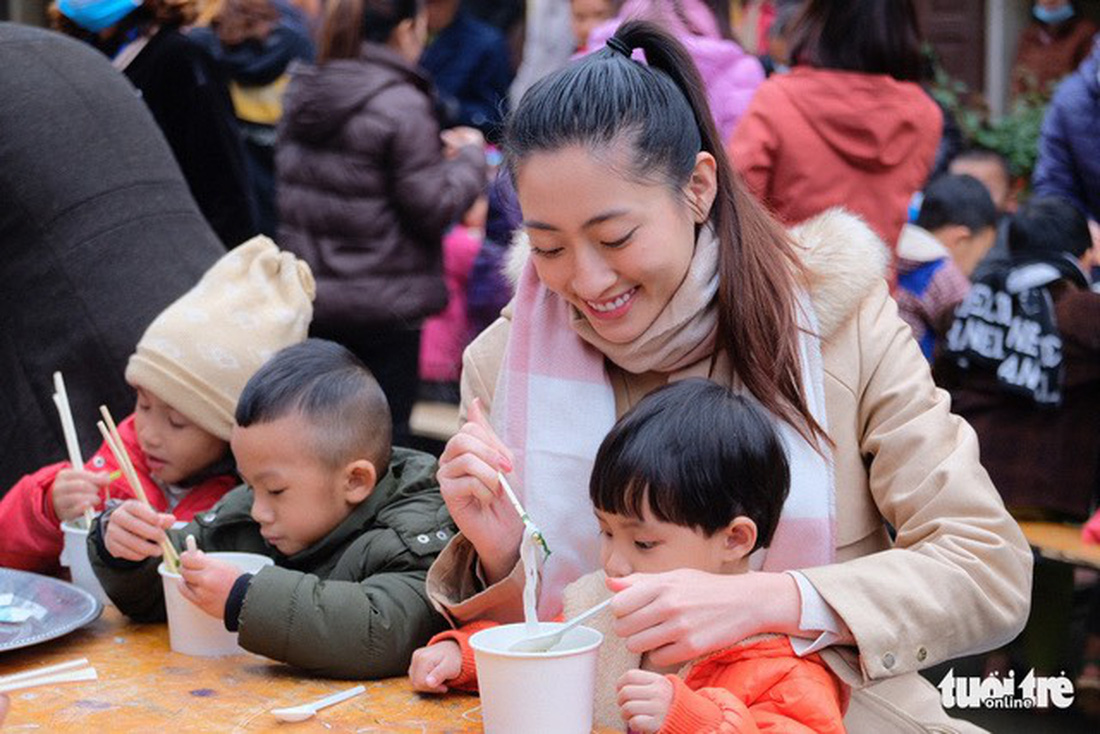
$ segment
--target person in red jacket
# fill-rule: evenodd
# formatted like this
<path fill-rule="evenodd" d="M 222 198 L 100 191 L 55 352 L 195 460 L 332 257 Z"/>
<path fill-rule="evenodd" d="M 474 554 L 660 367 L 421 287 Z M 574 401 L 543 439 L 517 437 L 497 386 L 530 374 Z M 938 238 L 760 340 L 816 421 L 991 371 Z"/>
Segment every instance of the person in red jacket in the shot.
<path fill-rule="evenodd" d="M 750 554 L 769 545 L 790 489 L 790 469 L 781 439 L 764 411 L 751 400 L 709 380 L 692 377 L 651 392 L 617 422 L 597 452 L 589 490 L 600 528 L 603 571 L 584 576 L 565 589 L 565 618 L 572 617 L 624 588 L 626 575 L 688 569 L 727 574 L 750 573 Z M 626 723 L 633 732 L 767 731 L 842 733 L 848 690 L 815 652 L 796 653 L 789 636 L 757 635 L 689 663 L 673 675 L 654 671 L 646 657 L 629 652 L 626 640 L 615 636 L 605 615 L 589 625 L 605 632 L 597 669 L 595 715 L 597 726 L 612 727 Z M 414 688 L 424 692 L 478 689 L 470 635 L 493 624 L 479 622 L 439 634 L 413 655 L 409 674 Z M 618 615 L 627 612 L 616 598 L 610 609 Z"/>
<path fill-rule="evenodd" d="M 833 207 L 843 207 L 862 217 L 893 251 L 907 217 L 907 208 L 912 195 L 923 187 L 932 168 L 943 125 L 942 112 L 918 83 L 923 74 L 919 30 L 912 0 L 810 0 L 792 30 L 791 59 L 795 66 L 789 74 L 773 75 L 759 87 L 728 143 L 731 160 L 755 194 L 788 224 L 794 225 Z"/>
<path fill-rule="evenodd" d="M 135 412 L 119 424 L 119 434 L 142 483 L 145 494 L 158 512 L 170 512 L 183 521 L 209 508 L 240 481 L 228 445 L 236 401 L 248 378 L 279 348 L 304 340 L 311 319 L 314 282 L 308 267 L 264 237 L 257 237 L 218 260 L 194 287 L 169 306 L 150 324 L 129 360 L 124 376 L 137 393 Z M 75 468 L 64 462 L 49 465 L 19 480 L 0 500 L 0 565 L 57 576 L 60 572 L 58 557 L 64 540 L 59 524 L 79 517 L 88 509 L 101 509 L 106 499 L 123 500 L 136 497 L 133 488 L 115 472 L 119 465 L 105 444 L 83 467 Z"/>

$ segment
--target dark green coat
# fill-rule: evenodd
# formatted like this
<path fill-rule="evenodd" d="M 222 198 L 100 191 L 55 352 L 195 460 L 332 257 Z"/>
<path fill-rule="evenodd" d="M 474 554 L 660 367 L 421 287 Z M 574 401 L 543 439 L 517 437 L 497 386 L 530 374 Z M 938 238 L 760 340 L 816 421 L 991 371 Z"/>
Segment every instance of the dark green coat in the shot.
<path fill-rule="evenodd" d="M 252 489 L 241 485 L 185 527 L 168 533 L 174 545 L 182 550 L 186 536 L 192 533 L 203 551 L 240 551 L 262 554 L 274 559 L 276 565 L 259 571 L 250 582 L 240 614 L 239 641 L 243 649 L 294 665 L 312 674 L 348 678 L 375 678 L 406 674 L 412 652 L 447 624 L 432 608 L 426 596 L 425 579 L 428 568 L 455 531 L 438 489 L 435 460 L 427 454 L 395 448 L 389 470 L 368 498 L 329 534 L 310 548 L 287 558 L 263 541 L 257 523 L 251 519 Z M 88 539 L 93 568 L 110 598 L 124 614 L 138 621 L 164 621 L 165 610 L 162 586 L 157 570 L 160 557 L 133 564 L 107 555 L 97 521 Z"/>

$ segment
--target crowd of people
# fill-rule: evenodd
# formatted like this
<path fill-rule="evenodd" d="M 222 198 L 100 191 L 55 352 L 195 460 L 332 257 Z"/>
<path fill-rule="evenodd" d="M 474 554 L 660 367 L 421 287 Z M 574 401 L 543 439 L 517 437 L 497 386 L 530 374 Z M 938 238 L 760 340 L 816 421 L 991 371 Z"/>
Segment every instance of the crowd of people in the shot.
<path fill-rule="evenodd" d="M 1049 96 L 1031 181 L 1021 181 L 998 151 L 951 144 L 948 119 L 927 88 L 929 62 L 914 0 L 537 0 L 525 3 L 454 0 L 56 0 L 49 32 L 0 24 L 0 61 L 26 72 L 0 77 L 0 126 L 19 143 L 0 147 L 0 196 L 15 204 L 0 231 L 13 244 L 5 281 L 26 283 L 5 322 L 0 368 L 11 379 L 11 447 L 0 466 L 0 565 L 58 576 L 62 524 L 96 510 L 88 552 L 111 601 L 133 619 L 164 619 L 164 597 L 154 580 L 163 545 L 194 535 L 203 550 L 182 552 L 185 596 L 239 633 L 242 647 L 318 676 L 401 676 L 423 693 L 477 689 L 468 635 L 493 624 L 520 620 L 522 527 L 498 481 L 506 473 L 555 549 L 540 565 L 539 614 L 566 617 L 613 596 L 596 690 L 596 723 L 645 732 L 793 721 L 816 731 L 872 731 L 883 722 L 966 731 L 918 670 L 988 650 L 987 667 L 1055 671 L 1066 660 L 1026 654 L 1066 618 L 1039 613 L 1045 600 L 1032 594 L 1032 557 L 1016 518 L 1085 522 L 1097 508 L 1100 471 L 1100 61 L 1097 27 L 1068 0 L 1039 0 L 1018 47 L 1014 93 Z M 86 466 L 65 463 L 48 377 L 60 367 L 73 388 L 77 418 L 108 402 L 151 505 L 137 503 L 110 450 L 85 431 Z M 412 406 L 425 399 L 457 403 L 463 422 L 436 458 L 414 448 Z M 1100 585 L 1075 669 L 1080 691 L 1100 691 Z M 203 553 L 239 549 L 271 556 L 275 566 L 245 576 Z M 76 131 L 59 145 L 37 123 L 47 114 Z M 1034 565 L 1036 589 L 1050 565 Z"/>

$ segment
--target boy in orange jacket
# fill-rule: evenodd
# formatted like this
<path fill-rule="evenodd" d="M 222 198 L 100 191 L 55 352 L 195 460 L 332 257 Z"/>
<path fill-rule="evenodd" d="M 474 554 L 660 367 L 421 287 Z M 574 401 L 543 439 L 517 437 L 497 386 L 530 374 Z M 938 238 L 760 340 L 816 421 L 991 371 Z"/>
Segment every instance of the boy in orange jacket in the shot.
<path fill-rule="evenodd" d="M 168 307 L 150 324 L 129 360 L 124 377 L 137 393 L 135 412 L 119 424 L 119 434 L 151 503 L 158 512 L 172 512 L 181 521 L 213 506 L 227 492 L 240 483 L 228 445 L 236 401 L 247 380 L 276 350 L 304 340 L 312 315 L 314 284 L 308 266 L 264 237 L 257 237 L 220 258 L 193 288 Z M 86 509 L 101 509 L 106 496 L 122 501 L 136 496 L 126 480 L 113 473 L 119 467 L 106 444 L 80 469 L 65 462 L 50 465 L 22 478 L 0 499 L 0 565 L 58 576 L 63 537 L 59 524 L 80 517 Z"/>
<path fill-rule="evenodd" d="M 609 596 L 607 581 L 634 573 L 659 573 L 682 568 L 725 574 L 750 573 L 750 553 L 769 544 L 789 490 L 789 468 L 781 441 L 766 414 L 752 402 L 709 380 L 691 378 L 654 391 L 623 416 L 603 441 L 596 458 L 589 488 L 601 532 L 601 558 L 604 570 L 581 578 L 564 590 L 565 618 L 574 616 Z M 654 671 L 646 657 L 630 653 L 624 640 L 613 635 L 606 617 L 597 616 L 595 627 L 605 626 L 597 670 L 595 721 L 600 726 L 621 726 L 624 721 L 633 732 L 690 733 L 704 731 L 842 732 L 848 691 L 817 654 L 798 657 L 787 636 L 757 635 L 689 663 L 672 675 Z M 409 674 L 416 690 L 441 693 L 450 688 L 476 690 L 476 673 L 469 635 L 492 624 L 484 622 L 441 633 L 413 656 Z"/>

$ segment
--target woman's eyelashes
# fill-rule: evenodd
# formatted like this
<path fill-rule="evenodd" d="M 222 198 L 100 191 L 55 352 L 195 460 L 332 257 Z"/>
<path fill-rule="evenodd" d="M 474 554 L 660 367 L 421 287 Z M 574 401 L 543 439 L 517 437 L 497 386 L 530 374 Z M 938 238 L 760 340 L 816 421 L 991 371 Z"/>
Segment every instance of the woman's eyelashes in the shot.
<path fill-rule="evenodd" d="M 622 247 L 628 243 L 640 227 L 636 226 L 622 237 L 618 239 L 610 241 L 601 241 L 601 244 L 606 247 L 613 248 Z"/>
<path fill-rule="evenodd" d="M 621 237 L 611 240 L 598 239 L 598 243 L 602 246 L 612 249 L 621 248 L 629 243 L 640 227 L 639 224 Z M 531 242 L 530 250 L 533 255 L 546 258 L 556 256 L 562 252 L 564 248 L 559 246 L 551 247 L 540 247 Z"/>
<path fill-rule="evenodd" d="M 534 256 L 546 258 L 553 257 L 561 252 L 563 248 L 554 248 L 544 249 L 531 245 L 530 250 Z"/>

